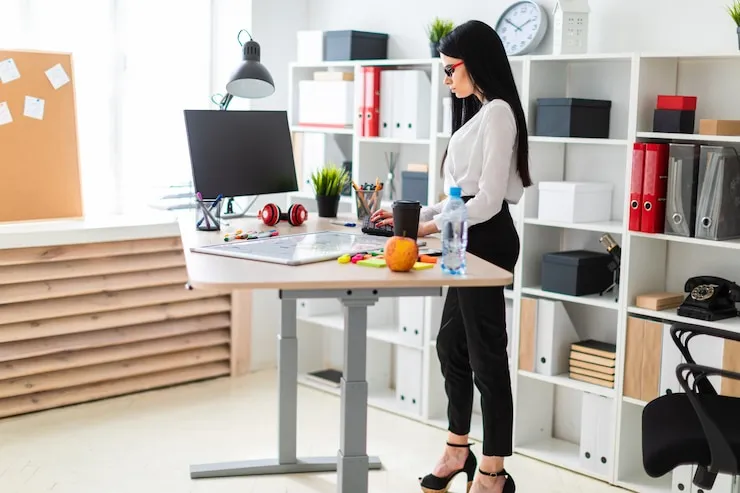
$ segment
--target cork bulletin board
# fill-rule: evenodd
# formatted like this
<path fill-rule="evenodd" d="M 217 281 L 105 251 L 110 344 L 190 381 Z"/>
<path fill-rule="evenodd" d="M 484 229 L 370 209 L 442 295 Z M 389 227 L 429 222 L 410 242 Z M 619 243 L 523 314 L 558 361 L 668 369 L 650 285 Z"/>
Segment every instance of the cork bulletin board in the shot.
<path fill-rule="evenodd" d="M 34 51 L 0 51 L 0 222 L 69 218 L 80 218 L 83 214 L 79 163 L 75 95 L 71 54 Z"/>

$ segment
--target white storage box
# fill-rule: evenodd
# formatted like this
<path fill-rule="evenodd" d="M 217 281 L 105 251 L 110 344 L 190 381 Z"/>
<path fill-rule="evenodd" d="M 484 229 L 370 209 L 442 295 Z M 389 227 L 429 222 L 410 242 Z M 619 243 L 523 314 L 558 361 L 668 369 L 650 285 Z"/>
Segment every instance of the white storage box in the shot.
<path fill-rule="evenodd" d="M 310 31 L 297 31 L 297 61 L 300 63 L 314 63 L 323 61 L 323 57 L 324 35 L 323 31 L 312 30 Z"/>
<path fill-rule="evenodd" d="M 606 222 L 611 220 L 611 210 L 613 187 L 612 183 L 584 182 L 539 182 L 538 187 L 539 192 L 538 211 L 538 219 L 545 221 L 570 222 L 574 223 L 595 222 Z"/>
<path fill-rule="evenodd" d="M 354 81 L 325 81 L 303 80 L 299 82 L 298 113 L 298 125 L 321 126 L 343 128 L 352 126 L 355 114 L 354 107 Z"/>

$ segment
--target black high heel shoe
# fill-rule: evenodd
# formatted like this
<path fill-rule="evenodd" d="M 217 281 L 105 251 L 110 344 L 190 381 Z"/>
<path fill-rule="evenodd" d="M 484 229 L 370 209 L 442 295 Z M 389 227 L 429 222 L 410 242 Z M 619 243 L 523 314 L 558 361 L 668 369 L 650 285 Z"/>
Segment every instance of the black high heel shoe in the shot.
<path fill-rule="evenodd" d="M 445 477 L 438 477 L 433 474 L 429 474 L 420 480 L 420 482 L 423 493 L 447 493 L 451 483 L 455 476 L 461 472 L 465 472 L 467 476 L 467 487 L 466 492 L 471 489 L 477 466 L 477 460 L 472 451 L 468 450 L 468 454 L 463 468 L 454 471 Z M 467 448 L 469 449 L 472 444 L 453 444 L 448 442 L 447 445 L 452 447 Z"/>
<path fill-rule="evenodd" d="M 505 476 L 506 480 L 503 489 L 503 493 L 515 493 L 516 488 L 515 483 L 511 475 L 504 469 L 496 473 L 490 473 L 483 471 L 479 469 L 479 473 L 486 476 L 492 477 Z"/>

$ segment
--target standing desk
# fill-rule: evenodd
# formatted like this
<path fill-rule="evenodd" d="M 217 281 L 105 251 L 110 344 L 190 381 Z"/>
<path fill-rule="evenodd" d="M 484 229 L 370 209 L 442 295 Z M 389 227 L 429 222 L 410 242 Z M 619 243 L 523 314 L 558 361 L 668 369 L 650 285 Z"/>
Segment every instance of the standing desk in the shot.
<path fill-rule="evenodd" d="M 367 412 L 368 384 L 366 379 L 367 309 L 382 297 L 419 296 L 441 296 L 443 287 L 505 286 L 512 282 L 512 274 L 471 254 L 467 256 L 468 276 L 445 276 L 438 267 L 407 273 L 395 273 L 387 269 L 372 268 L 330 261 L 298 266 L 291 266 L 190 252 L 190 248 L 223 242 L 223 233 L 196 231 L 193 218 L 187 215 L 180 219 L 180 229 L 186 260 L 189 286 L 193 289 L 239 290 L 244 289 L 279 289 L 282 317 L 278 346 L 278 457 L 256 460 L 194 465 L 190 467 L 191 479 L 256 475 L 338 471 L 338 493 L 366 493 L 368 489 L 368 470 L 381 468 L 380 458 L 367 456 Z M 297 315 L 296 300 L 307 298 L 332 298 L 340 300 L 344 308 L 344 368 L 340 387 L 341 395 L 340 442 L 337 457 L 297 457 L 297 387 L 298 365 Z M 281 235 L 332 230 L 348 231 L 346 227 L 334 225 L 330 220 L 312 217 L 298 228 L 282 222 L 276 227 Z M 231 227 L 246 230 L 270 230 L 255 218 L 231 219 Z M 434 237 L 426 237 L 427 246 L 439 247 L 440 241 Z M 333 221 L 351 220 L 339 217 Z"/>

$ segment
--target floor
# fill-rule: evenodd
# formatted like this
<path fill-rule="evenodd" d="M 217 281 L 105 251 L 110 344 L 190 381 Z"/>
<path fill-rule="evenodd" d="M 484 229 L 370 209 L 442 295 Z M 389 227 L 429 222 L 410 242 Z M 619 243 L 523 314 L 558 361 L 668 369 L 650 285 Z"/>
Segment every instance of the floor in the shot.
<path fill-rule="evenodd" d="M 276 404 L 275 371 L 264 371 L 233 379 L 227 378 L 0 420 L 0 493 L 31 493 L 52 491 L 56 493 L 334 493 L 336 489 L 335 473 L 326 474 L 194 480 L 189 479 L 189 464 L 275 456 L 276 450 Z M 445 436 L 444 431 L 370 408 L 369 413 L 369 453 L 381 456 L 385 470 L 370 472 L 370 493 L 419 493 L 418 476 L 426 474 L 439 456 Z M 299 455 L 335 455 L 339 437 L 339 400 L 336 396 L 299 386 Z M 507 468 L 517 480 L 517 492 L 553 493 L 558 492 L 626 493 L 600 482 L 516 455 L 507 461 Z M 464 492 L 465 479 L 460 475 L 452 487 L 452 492 Z"/>

